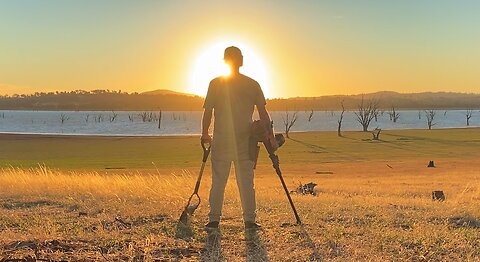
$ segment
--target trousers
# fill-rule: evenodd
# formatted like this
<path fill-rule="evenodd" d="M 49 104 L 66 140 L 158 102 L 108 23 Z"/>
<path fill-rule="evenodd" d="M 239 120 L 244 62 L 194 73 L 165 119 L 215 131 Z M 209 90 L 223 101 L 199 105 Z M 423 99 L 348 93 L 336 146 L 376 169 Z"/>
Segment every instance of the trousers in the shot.
<path fill-rule="evenodd" d="M 256 216 L 256 204 L 254 184 L 254 162 L 248 157 L 248 152 L 244 153 L 242 152 L 239 157 L 223 157 L 217 154 L 213 154 L 211 162 L 212 170 L 212 183 L 209 198 L 210 211 L 208 216 L 210 221 L 220 221 L 224 199 L 225 189 L 230 172 L 232 161 L 234 165 L 237 184 L 239 190 L 243 214 L 244 221 L 255 222 Z M 216 153 L 213 150 L 212 153 Z"/>

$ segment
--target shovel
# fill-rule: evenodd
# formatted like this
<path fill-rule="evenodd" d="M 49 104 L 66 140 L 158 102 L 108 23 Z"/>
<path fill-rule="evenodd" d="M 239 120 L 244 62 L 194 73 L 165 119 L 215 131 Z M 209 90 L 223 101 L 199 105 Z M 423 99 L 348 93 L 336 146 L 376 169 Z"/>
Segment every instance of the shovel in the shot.
<path fill-rule="evenodd" d="M 199 172 L 199 176 L 198 176 L 193 194 L 189 198 L 184 210 L 181 215 L 179 220 L 178 225 L 185 228 L 190 228 L 191 218 L 193 214 L 200 204 L 201 200 L 198 194 L 199 188 L 206 162 L 210 153 L 211 148 L 211 144 L 209 142 L 207 148 L 202 140 L 201 145 L 203 149 L 203 154 L 202 165 Z M 194 196 L 198 201 L 192 203 Z"/>

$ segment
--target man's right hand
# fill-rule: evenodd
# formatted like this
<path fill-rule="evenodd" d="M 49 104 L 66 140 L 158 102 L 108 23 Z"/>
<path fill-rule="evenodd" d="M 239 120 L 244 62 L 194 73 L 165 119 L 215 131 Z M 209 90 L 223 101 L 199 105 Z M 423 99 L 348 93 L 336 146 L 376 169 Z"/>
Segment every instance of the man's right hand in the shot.
<path fill-rule="evenodd" d="M 212 137 L 208 134 L 202 134 L 201 139 L 201 143 L 206 144 L 211 144 L 212 140 Z"/>

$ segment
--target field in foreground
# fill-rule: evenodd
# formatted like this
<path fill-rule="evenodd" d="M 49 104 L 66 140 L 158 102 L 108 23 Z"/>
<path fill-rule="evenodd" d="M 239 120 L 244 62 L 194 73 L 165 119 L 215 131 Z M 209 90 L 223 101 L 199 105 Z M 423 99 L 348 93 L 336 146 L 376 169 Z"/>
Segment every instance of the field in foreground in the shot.
<path fill-rule="evenodd" d="M 175 234 L 176 222 L 194 185 L 199 160 L 197 154 L 185 155 L 191 164 L 166 165 L 156 164 L 157 169 L 150 169 L 146 166 L 112 172 L 86 165 L 89 170 L 64 168 L 58 169 L 38 168 L 30 169 L 4 168 L 0 173 L 0 259 L 35 257 L 41 259 L 68 260 L 194 260 L 213 261 L 223 259 L 227 261 L 303 261 L 319 259 L 330 261 L 389 260 L 433 261 L 480 261 L 480 164 L 478 148 L 480 137 L 477 130 L 453 130 L 433 132 L 412 130 L 385 132 L 383 141 L 369 141 L 366 133 L 347 133 L 345 138 L 337 138 L 329 133 L 295 134 L 279 152 L 286 181 L 291 190 L 300 183 L 317 182 L 318 196 L 293 195 L 293 199 L 305 223 L 303 227 L 293 225 L 294 219 L 277 178 L 265 158 L 261 158 L 256 177 L 256 188 L 258 204 L 258 220 L 265 228 L 257 234 L 245 234 L 242 225 L 239 199 L 233 175 L 228 184 L 220 235 L 208 235 L 201 227 L 206 221 L 208 188 L 211 173 L 207 170 L 200 192 L 203 201 L 195 216 L 193 224 L 194 237 L 188 240 L 176 239 Z M 84 141 L 88 149 L 71 152 L 66 161 L 76 153 L 79 160 L 90 151 L 97 155 L 96 148 L 106 144 Z M 197 138 L 178 138 L 176 146 L 180 152 L 193 149 Z M 445 202 L 431 201 L 432 190 L 443 190 L 447 198 Z M 113 150 L 111 155 L 97 156 L 97 162 L 119 161 Z M 20 146 L 37 145 L 46 141 L 20 138 Z M 172 143 L 172 139 L 156 140 L 160 147 Z M 63 143 L 66 148 L 77 140 L 63 138 Z M 436 161 L 437 168 L 426 168 L 429 159 Z M 34 151 L 39 149 L 32 148 L 27 154 L 31 159 Z M 63 164 L 50 155 L 50 162 Z M 53 137 L 48 143 L 60 143 Z M 165 158 L 180 159 L 176 154 Z"/>

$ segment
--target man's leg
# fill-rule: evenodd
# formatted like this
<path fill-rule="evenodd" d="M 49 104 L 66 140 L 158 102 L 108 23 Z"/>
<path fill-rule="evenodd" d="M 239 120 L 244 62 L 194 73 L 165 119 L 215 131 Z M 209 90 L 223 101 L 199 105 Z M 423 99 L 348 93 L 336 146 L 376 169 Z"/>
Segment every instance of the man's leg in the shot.
<path fill-rule="evenodd" d="M 234 161 L 235 167 L 235 171 L 237 183 L 239 189 L 242 206 L 243 213 L 243 217 L 245 222 L 255 222 L 256 218 L 256 203 L 254 185 L 254 172 L 253 167 L 255 162 L 251 160 L 247 159 Z"/>
<path fill-rule="evenodd" d="M 209 201 L 210 206 L 209 221 L 212 222 L 219 222 L 220 220 L 224 198 L 225 189 L 229 174 L 230 173 L 231 161 L 225 160 L 212 159 L 212 184 L 210 192 Z"/>

